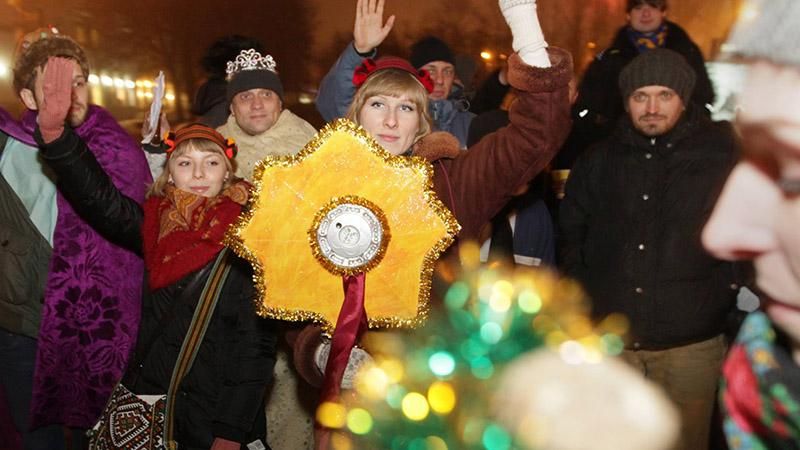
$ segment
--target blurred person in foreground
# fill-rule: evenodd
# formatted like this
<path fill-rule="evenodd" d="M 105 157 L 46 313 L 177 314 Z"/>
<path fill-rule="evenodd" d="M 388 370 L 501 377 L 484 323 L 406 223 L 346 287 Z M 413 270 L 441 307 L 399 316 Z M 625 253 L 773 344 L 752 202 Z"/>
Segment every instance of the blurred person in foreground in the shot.
<path fill-rule="evenodd" d="M 757 285 L 762 295 L 762 309 L 750 314 L 745 321 L 724 365 L 721 398 L 725 421 L 724 427 L 730 449 L 800 449 L 800 92 L 800 54 L 796 51 L 800 36 L 800 3 L 794 0 L 753 1 L 758 17 L 739 21 L 729 41 L 734 51 L 749 61 L 749 72 L 741 99 L 742 111 L 738 119 L 743 141 L 743 156 L 731 174 L 703 233 L 704 246 L 717 257 L 733 260 L 752 260 L 757 274 Z"/>

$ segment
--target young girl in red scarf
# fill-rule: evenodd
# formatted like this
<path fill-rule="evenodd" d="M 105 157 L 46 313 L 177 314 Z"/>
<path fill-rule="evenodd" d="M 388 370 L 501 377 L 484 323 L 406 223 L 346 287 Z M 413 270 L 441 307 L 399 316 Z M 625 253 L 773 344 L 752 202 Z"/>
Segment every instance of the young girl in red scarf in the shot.
<path fill-rule="evenodd" d="M 237 218 L 248 198 L 248 183 L 234 176 L 235 145 L 213 129 L 200 125 L 187 126 L 166 139 L 168 158 L 163 172 L 150 189 L 143 208 L 119 192 L 77 135 L 64 123 L 69 110 L 72 81 L 67 60 L 52 57 L 45 69 L 42 97 L 37 134 L 42 156 L 57 173 L 59 188 L 77 211 L 100 233 L 112 241 L 143 255 L 147 272 L 136 354 L 120 384 L 138 396 L 160 396 L 166 394 L 178 355 L 212 266 L 223 247 L 222 240 L 227 229 Z M 228 252 L 227 258 L 231 268 L 190 371 L 183 378 L 174 405 L 174 440 L 184 449 L 237 450 L 257 441 L 265 442 L 264 394 L 273 370 L 277 328 L 273 322 L 259 318 L 255 313 L 252 271 L 248 263 Z"/>

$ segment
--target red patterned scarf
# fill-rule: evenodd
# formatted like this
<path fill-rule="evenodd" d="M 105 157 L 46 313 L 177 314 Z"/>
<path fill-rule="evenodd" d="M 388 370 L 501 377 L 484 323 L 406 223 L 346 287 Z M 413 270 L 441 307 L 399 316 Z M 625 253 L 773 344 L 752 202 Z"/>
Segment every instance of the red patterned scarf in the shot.
<path fill-rule="evenodd" d="M 201 196 L 178 189 L 173 186 L 167 186 L 164 196 L 153 196 L 146 200 L 144 207 L 143 238 L 143 247 L 144 259 L 148 274 L 149 289 L 153 291 L 167 286 L 208 264 L 223 247 L 222 240 L 229 226 L 236 220 L 248 198 L 249 183 L 240 181 L 223 190 L 219 195 L 211 198 Z"/>

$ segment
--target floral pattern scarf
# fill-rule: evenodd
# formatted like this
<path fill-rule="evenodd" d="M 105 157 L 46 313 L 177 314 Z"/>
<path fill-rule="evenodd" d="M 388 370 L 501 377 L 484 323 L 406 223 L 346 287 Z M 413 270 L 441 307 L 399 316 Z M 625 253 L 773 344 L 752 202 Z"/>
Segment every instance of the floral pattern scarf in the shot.
<path fill-rule="evenodd" d="M 144 208 L 143 237 L 143 250 L 146 267 L 148 271 L 148 287 L 153 291 L 167 286 L 179 280 L 188 274 L 200 269 L 209 263 L 223 247 L 222 241 L 229 226 L 236 220 L 248 198 L 249 183 L 240 181 L 224 189 L 219 195 L 209 198 L 178 189 L 171 185 L 166 187 L 164 196 L 152 196 L 146 202 Z"/>
<path fill-rule="evenodd" d="M 773 327 L 767 316 L 761 312 L 754 312 L 746 319 L 723 367 L 723 376 L 720 398 L 724 413 L 724 430 L 731 450 L 800 449 L 800 368 L 792 358 L 787 345 Z"/>

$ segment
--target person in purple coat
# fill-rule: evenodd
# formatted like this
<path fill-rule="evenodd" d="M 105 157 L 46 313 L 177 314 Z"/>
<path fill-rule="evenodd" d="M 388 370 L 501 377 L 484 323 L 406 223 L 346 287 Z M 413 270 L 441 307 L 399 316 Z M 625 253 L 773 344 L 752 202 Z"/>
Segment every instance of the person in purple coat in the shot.
<path fill-rule="evenodd" d="M 44 429 L 51 424 L 86 430 L 96 422 L 115 384 L 122 375 L 134 347 L 139 320 L 143 263 L 137 255 L 111 243 L 91 228 L 70 206 L 67 200 L 58 190 L 58 182 L 37 156 L 33 134 L 37 121 L 37 111 L 42 103 L 42 76 L 49 56 L 69 57 L 73 64 L 73 81 L 71 103 L 67 123 L 83 139 L 118 189 L 138 202 L 143 202 L 146 187 L 152 180 L 142 151 L 107 111 L 88 102 L 88 63 L 83 49 L 71 39 L 61 35 L 44 35 L 19 53 L 14 70 L 14 88 L 27 108 L 20 121 L 15 121 L 4 111 L 0 111 L 0 129 L 6 142 L 0 155 L 0 173 L 5 190 L 0 192 L 3 202 L 20 207 L 22 220 L 14 221 L 0 214 L 0 234 L 8 235 L 2 241 L 7 243 L 0 252 L 4 274 L 0 279 L 0 360 L 0 378 L 14 422 L 26 448 L 57 449 L 65 443 L 50 438 L 37 442 L 30 430 Z M 5 265 L 25 252 L 5 251 L 16 247 L 37 249 L 39 267 L 43 266 L 44 275 L 12 279 Z M 34 232 L 26 234 L 36 246 L 19 243 L 20 235 L 9 230 L 21 229 Z"/>

